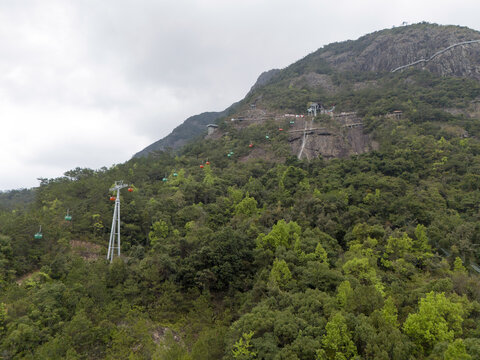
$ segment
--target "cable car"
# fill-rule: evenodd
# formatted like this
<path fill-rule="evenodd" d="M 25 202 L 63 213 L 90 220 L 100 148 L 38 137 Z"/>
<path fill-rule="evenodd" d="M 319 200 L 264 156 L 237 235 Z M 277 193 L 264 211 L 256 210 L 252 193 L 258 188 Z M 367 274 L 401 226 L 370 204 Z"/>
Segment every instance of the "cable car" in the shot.
<path fill-rule="evenodd" d="M 115 196 L 111 196 L 110 199 L 111 201 L 115 201 L 116 199 L 116 197 Z"/>
<path fill-rule="evenodd" d="M 266 134 L 265 139 L 267 139 L 268 141 L 269 137 L 268 134 L 267 136 Z"/>
<path fill-rule="evenodd" d="M 67 209 L 67 214 L 66 214 L 64 219 L 67 221 L 71 221 L 72 220 L 72 216 L 69 214 L 69 209 Z"/>
<path fill-rule="evenodd" d="M 253 146 L 253 144 L 251 142 L 249 145 L 249 148 L 252 148 Z"/>
<path fill-rule="evenodd" d="M 169 178 L 165 177 L 161 180 L 164 182 L 168 181 L 168 179 Z"/>
<path fill-rule="evenodd" d="M 35 232 L 34 239 L 38 240 L 43 238 L 43 236 L 41 232 L 41 226 L 40 226 L 39 230 L 36 234 Z"/>
<path fill-rule="evenodd" d="M 202 165 L 201 163 L 200 168 L 202 168 L 203 170 L 204 166 L 203 163 Z"/>
<path fill-rule="evenodd" d="M 133 192 L 135 190 L 131 187 L 130 186 L 127 190 L 130 192 Z"/>
<path fill-rule="evenodd" d="M 232 157 L 231 156 L 230 152 L 229 154 L 227 154 L 228 157 Z"/>
<path fill-rule="evenodd" d="M 206 161 L 206 165 L 210 165 L 210 162 L 208 161 Z"/>
<path fill-rule="evenodd" d="M 177 177 L 178 175 L 175 171 L 173 174 L 174 177 Z"/>

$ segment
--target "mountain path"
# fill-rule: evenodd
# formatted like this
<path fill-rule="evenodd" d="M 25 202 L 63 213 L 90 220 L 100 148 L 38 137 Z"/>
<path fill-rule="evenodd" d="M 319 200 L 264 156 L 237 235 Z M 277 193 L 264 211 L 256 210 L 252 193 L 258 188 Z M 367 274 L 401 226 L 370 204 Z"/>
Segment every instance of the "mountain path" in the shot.
<path fill-rule="evenodd" d="M 480 39 L 478 40 L 471 40 L 453 44 L 444 49 L 441 50 L 432 55 L 430 58 L 426 59 L 421 59 L 405 65 L 396 68 L 391 71 L 393 73 L 404 68 L 415 65 L 422 62 L 427 63 L 443 53 L 455 47 L 474 43 L 480 43 Z"/>

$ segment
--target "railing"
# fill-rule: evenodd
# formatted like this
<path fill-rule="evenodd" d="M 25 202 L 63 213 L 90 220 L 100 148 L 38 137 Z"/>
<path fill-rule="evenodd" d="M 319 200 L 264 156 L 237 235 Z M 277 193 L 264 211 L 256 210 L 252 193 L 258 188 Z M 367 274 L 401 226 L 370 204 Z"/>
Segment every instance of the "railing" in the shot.
<path fill-rule="evenodd" d="M 421 59 L 408 64 L 396 68 L 391 71 L 393 73 L 404 68 L 415 65 L 419 63 L 427 63 L 432 60 L 439 55 L 455 47 L 474 43 L 480 43 L 480 40 L 469 40 L 451 45 L 444 49 L 437 52 L 427 59 Z"/>

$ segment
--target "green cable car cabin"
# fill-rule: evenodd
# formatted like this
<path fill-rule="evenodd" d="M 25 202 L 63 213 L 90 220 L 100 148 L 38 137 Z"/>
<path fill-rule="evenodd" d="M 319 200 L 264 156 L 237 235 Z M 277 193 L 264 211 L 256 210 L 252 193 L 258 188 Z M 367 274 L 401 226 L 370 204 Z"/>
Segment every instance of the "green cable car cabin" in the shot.
<path fill-rule="evenodd" d="M 35 232 L 34 239 L 39 240 L 43 238 L 43 236 L 41 232 L 41 225 L 40 228 L 38 232 L 36 234 Z"/>

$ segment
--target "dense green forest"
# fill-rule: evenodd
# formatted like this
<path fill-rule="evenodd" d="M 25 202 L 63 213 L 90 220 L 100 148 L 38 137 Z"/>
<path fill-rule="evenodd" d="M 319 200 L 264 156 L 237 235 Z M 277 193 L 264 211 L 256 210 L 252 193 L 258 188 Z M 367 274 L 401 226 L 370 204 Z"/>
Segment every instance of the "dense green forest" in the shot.
<path fill-rule="evenodd" d="M 219 125 L 227 135 L 217 140 L 197 140 L 176 153 L 166 151 L 98 170 L 77 168 L 56 179 L 43 179 L 36 190 L 0 194 L 0 358 L 9 359 L 314 359 L 480 359 L 480 281 L 475 269 L 480 253 L 480 141 L 479 118 L 447 112 L 446 108 L 467 109 L 480 95 L 480 85 L 474 80 L 437 77 L 429 73 L 413 70 L 398 74 L 331 73 L 341 90 L 331 95 L 301 84 L 289 88 L 282 78 L 251 93 L 243 105 L 262 94 L 259 104 L 274 109 L 304 109 L 308 101 L 322 98 L 343 110 L 354 110 L 363 116 L 364 127 L 380 144 L 378 151 L 343 159 L 300 161 L 290 153 L 285 134 L 273 131 L 279 126 L 272 121 L 238 130 L 226 120 Z M 108 190 L 118 179 L 134 185 L 134 192 L 122 191 L 122 256 L 110 263 L 105 260 L 113 208 Z M 250 141 L 272 156 L 250 159 Z M 375 88 L 354 89 L 352 83 L 375 80 Z M 400 108 L 405 116 L 395 120 L 385 115 Z M 41 224 L 43 239 L 33 239 Z M 73 220 L 64 220 L 68 208 Z"/>

